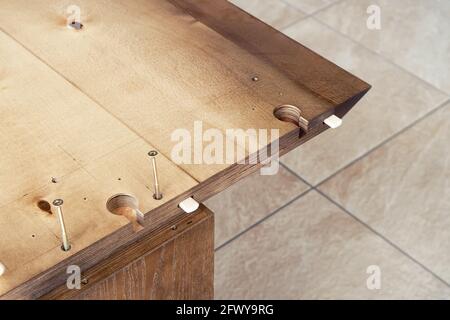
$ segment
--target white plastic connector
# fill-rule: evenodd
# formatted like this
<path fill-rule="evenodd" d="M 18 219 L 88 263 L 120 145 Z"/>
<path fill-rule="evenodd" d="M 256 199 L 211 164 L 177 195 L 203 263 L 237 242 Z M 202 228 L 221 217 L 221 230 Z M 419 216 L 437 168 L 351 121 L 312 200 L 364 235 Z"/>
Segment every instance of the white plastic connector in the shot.
<path fill-rule="evenodd" d="M 179 204 L 179 206 L 185 213 L 190 214 L 196 211 L 200 206 L 200 204 L 195 200 L 191 197 L 183 201 Z"/>
<path fill-rule="evenodd" d="M 6 269 L 6 268 L 0 261 L 0 277 L 5 273 Z"/>
<path fill-rule="evenodd" d="M 330 127 L 330 128 L 335 129 L 341 126 L 343 122 L 340 118 L 334 115 L 331 116 L 324 120 L 324 123 Z"/>

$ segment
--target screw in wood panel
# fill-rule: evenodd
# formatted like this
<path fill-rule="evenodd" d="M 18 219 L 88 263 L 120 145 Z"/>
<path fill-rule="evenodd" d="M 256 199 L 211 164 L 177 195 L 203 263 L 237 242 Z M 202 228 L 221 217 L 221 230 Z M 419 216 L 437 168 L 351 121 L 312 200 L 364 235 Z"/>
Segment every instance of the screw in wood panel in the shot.
<path fill-rule="evenodd" d="M 302 112 L 300 108 L 296 106 L 292 105 L 283 105 L 275 108 L 273 113 L 276 118 L 281 121 L 288 122 L 292 123 L 305 130 L 309 129 L 308 128 L 308 121 L 304 118 L 301 116 Z"/>
<path fill-rule="evenodd" d="M 63 207 L 64 201 L 61 199 L 57 199 L 53 201 L 53 205 L 56 209 L 61 230 L 62 242 L 63 242 L 61 248 L 62 250 L 67 252 L 71 249 L 71 245 L 70 245 L 66 229 L 62 210 L 62 205 Z"/>
<path fill-rule="evenodd" d="M 81 30 L 84 26 L 81 22 L 75 21 L 73 21 L 66 26 L 70 29 L 78 30 Z"/>
<path fill-rule="evenodd" d="M 252 76 L 252 81 L 257 82 L 259 81 L 259 77 L 255 76 L 253 78 Z"/>
<path fill-rule="evenodd" d="M 3 276 L 6 271 L 6 268 L 4 264 L 0 262 L 0 277 Z"/>
<path fill-rule="evenodd" d="M 136 232 L 143 230 L 144 215 L 139 209 L 139 201 L 133 196 L 126 194 L 118 194 L 113 196 L 108 200 L 106 204 L 107 210 L 113 214 L 125 217 L 132 223 L 133 229 Z"/>
<path fill-rule="evenodd" d="M 158 152 L 154 150 L 148 153 L 151 159 L 153 172 L 154 188 L 154 194 L 153 196 L 155 200 L 161 200 L 163 197 L 162 193 L 160 191 L 159 182 L 157 165 L 156 160 L 157 155 L 158 157 Z"/>

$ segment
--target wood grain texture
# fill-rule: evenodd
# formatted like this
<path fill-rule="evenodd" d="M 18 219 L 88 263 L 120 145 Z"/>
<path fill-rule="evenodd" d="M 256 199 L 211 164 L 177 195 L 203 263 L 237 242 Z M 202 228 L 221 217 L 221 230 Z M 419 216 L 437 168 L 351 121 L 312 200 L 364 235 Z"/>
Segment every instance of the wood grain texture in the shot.
<path fill-rule="evenodd" d="M 297 102 L 299 94 L 312 100 L 296 104 L 301 108 L 302 116 L 308 121 L 308 127 L 322 123 L 325 118 L 333 114 L 343 115 L 348 111 L 349 99 L 368 91 L 370 86 L 364 82 L 281 33 L 275 29 L 259 21 L 226 0 L 213 1 L 205 0 L 168 0 L 181 8 L 196 19 L 223 36 L 250 54 L 257 61 L 263 62 L 278 72 L 275 77 L 282 85 L 283 90 L 294 87 L 296 93 L 282 99 L 293 99 Z M 265 89 L 265 101 L 273 101 L 274 93 Z M 323 103 L 313 100 L 309 95 L 319 98 Z M 288 79 L 288 83 L 277 78 Z M 284 103 L 278 101 L 278 106 Z"/>
<path fill-rule="evenodd" d="M 0 113 L 5 122 L 1 128 L 2 149 L 0 187 L 8 192 L 1 194 L 0 235 L 0 260 L 8 269 L 0 281 L 0 295 L 4 298 L 37 298 L 64 283 L 64 271 L 67 265 L 75 264 L 88 269 L 183 214 L 177 204 L 191 196 L 202 202 L 258 169 L 262 164 L 179 165 L 171 162 L 171 134 L 178 129 L 186 129 L 192 136 L 194 121 L 202 121 L 204 129 L 215 128 L 223 133 L 230 128 L 280 130 L 280 154 L 284 154 L 325 130 L 322 120 L 330 114 L 344 115 L 369 89 L 368 85 L 225 1 L 191 1 L 123 0 L 79 1 L 84 27 L 80 32 L 66 28 L 66 9 L 72 3 L 64 0 L 0 0 L 0 62 Z M 146 212 L 143 231 L 134 233 L 127 219 L 106 212 L 105 201 L 115 193 L 130 193 L 139 199 L 142 211 Z M 55 217 L 36 208 L 37 200 L 53 201 L 56 197 L 66 200 L 65 213 L 73 249 L 66 253 L 60 250 L 58 225 Z M 151 174 L 147 153 L 151 148 L 159 151 L 160 182 L 165 198 L 159 202 L 152 199 Z M 273 109 L 282 104 L 295 104 L 302 110 L 303 130 L 291 123 L 281 122 L 273 116 Z M 57 185 L 50 182 L 54 175 L 61 181 Z"/>
<path fill-rule="evenodd" d="M 83 274 L 84 284 L 81 290 L 68 290 L 64 285 L 41 299 L 110 300 L 149 300 L 212 299 L 214 294 L 214 216 L 207 208 L 203 207 L 197 213 L 180 219 L 159 232 L 153 233 L 136 243 L 126 248 Z"/>

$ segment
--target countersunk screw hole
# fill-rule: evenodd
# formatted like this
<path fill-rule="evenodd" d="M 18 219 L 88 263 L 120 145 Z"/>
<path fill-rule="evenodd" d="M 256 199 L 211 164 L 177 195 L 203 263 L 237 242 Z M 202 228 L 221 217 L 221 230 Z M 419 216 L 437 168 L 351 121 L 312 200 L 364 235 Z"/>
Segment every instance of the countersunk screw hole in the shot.
<path fill-rule="evenodd" d="M 153 197 L 155 200 L 162 200 L 163 199 L 163 195 L 161 193 L 159 197 L 156 196 L 156 194 L 154 194 Z"/>
<path fill-rule="evenodd" d="M 71 250 L 71 246 L 70 244 L 67 250 L 64 248 L 64 245 L 62 245 L 61 248 L 62 251 L 67 252 Z"/>
<path fill-rule="evenodd" d="M 178 229 L 179 228 L 175 225 L 176 226 L 172 226 L 171 229 L 172 230 L 174 231 Z"/>
<path fill-rule="evenodd" d="M 108 199 L 106 206 L 107 210 L 111 213 L 115 215 L 122 216 L 127 219 L 132 223 L 133 229 L 136 232 L 140 231 L 144 229 L 143 222 L 143 215 L 139 209 L 139 201 L 133 196 L 126 194 L 117 194 Z"/>
<path fill-rule="evenodd" d="M 87 278 L 85 278 L 81 280 L 81 284 L 86 285 L 90 282 L 89 281 Z"/>
<path fill-rule="evenodd" d="M 51 181 L 52 183 L 57 184 L 59 182 L 58 179 L 59 178 L 53 177 L 52 177 Z"/>

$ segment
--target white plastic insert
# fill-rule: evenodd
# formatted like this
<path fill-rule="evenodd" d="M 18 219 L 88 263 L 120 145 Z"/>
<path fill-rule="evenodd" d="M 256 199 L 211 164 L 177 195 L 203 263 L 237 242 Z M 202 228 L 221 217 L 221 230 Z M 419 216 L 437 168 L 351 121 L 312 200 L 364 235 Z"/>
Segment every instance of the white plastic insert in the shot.
<path fill-rule="evenodd" d="M 185 213 L 190 214 L 196 211 L 200 206 L 200 204 L 195 200 L 191 197 L 183 201 L 179 204 L 179 206 Z"/>
<path fill-rule="evenodd" d="M 330 128 L 335 129 L 341 126 L 343 122 L 340 118 L 334 115 L 331 116 L 324 120 L 324 123 L 330 127 Z"/>

